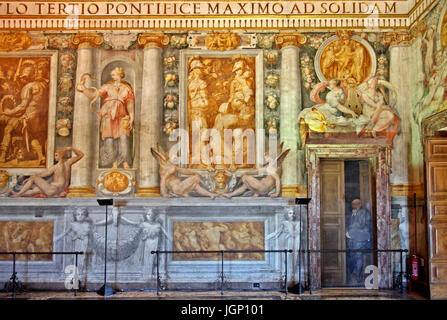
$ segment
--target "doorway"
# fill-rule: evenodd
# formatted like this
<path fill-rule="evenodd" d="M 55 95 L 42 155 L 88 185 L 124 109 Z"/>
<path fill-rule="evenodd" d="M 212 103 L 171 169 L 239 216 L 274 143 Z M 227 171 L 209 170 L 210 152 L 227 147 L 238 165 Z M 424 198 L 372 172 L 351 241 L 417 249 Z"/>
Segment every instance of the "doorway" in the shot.
<path fill-rule="evenodd" d="M 359 250 L 376 248 L 376 220 L 374 203 L 375 187 L 370 161 L 357 159 L 353 160 L 344 159 L 342 160 L 320 159 L 320 184 L 321 188 L 320 209 L 320 241 L 322 250 Z M 377 264 L 375 254 L 364 252 L 331 252 L 321 253 L 322 286 L 343 286 L 364 287 L 365 276 L 364 270 L 368 265 Z"/>

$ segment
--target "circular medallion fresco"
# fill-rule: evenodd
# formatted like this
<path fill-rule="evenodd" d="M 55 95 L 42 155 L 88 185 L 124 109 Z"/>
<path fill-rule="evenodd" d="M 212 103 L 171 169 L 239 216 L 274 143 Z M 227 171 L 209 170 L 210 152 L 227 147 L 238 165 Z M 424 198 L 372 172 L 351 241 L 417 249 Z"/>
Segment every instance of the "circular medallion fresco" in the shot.
<path fill-rule="evenodd" d="M 129 182 L 129 180 L 127 176 L 117 171 L 112 171 L 104 177 L 104 179 L 103 184 L 106 189 L 111 192 L 121 192 L 125 190 L 128 186 Z"/>
<path fill-rule="evenodd" d="M 370 76 L 374 75 L 376 71 L 376 59 L 374 50 L 367 41 L 357 36 L 339 38 L 339 36 L 333 36 L 324 42 L 317 52 L 315 59 L 315 68 L 318 78 L 322 82 L 337 78 L 343 82 L 354 83 L 358 85 Z"/>

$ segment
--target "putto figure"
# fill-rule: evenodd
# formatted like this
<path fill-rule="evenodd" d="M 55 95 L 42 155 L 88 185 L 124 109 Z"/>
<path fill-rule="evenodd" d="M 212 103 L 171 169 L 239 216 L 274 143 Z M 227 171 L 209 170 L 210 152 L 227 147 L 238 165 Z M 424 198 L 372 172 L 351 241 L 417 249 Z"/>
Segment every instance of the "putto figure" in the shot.
<path fill-rule="evenodd" d="M 125 73 L 123 67 L 116 67 L 110 73 L 112 80 L 103 85 L 98 90 L 94 87 L 85 87 L 85 79 L 89 74 L 82 75 L 81 80 L 76 87 L 78 91 L 93 99 L 90 104 L 90 108 L 100 95 L 103 99 L 99 114 L 102 145 L 100 153 L 100 166 L 116 168 L 121 167 L 126 168 L 130 168 L 132 163 L 131 151 L 132 147 L 131 134 L 134 123 L 134 109 L 135 99 L 133 90 L 130 84 L 123 80 Z"/>

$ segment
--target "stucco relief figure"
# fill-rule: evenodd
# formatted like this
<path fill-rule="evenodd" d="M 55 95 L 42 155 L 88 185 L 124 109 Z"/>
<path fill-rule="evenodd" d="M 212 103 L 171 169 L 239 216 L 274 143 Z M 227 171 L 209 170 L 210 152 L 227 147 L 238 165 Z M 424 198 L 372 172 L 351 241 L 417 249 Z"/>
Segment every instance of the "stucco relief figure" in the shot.
<path fill-rule="evenodd" d="M 44 167 L 46 163 L 45 148 L 47 140 L 49 93 L 49 72 L 50 64 L 48 58 L 25 58 L 16 59 L 9 58 L 0 60 L 0 144 L 0 165 L 4 167 Z"/>
<path fill-rule="evenodd" d="M 267 164 L 262 168 L 254 170 L 250 170 L 242 174 L 241 179 L 242 185 L 234 190 L 233 192 L 223 194 L 226 198 L 230 199 L 235 196 L 241 195 L 247 191 L 253 191 L 253 197 L 264 196 L 268 196 L 274 198 L 279 196 L 281 188 L 281 178 L 280 180 L 282 163 L 290 150 L 290 148 L 282 152 L 283 143 L 281 143 L 278 154 L 266 154 L 265 157 Z"/>
<path fill-rule="evenodd" d="M 265 239 L 267 240 L 273 240 L 282 237 L 285 241 L 284 245 L 287 250 L 293 250 L 293 253 L 289 253 L 291 260 L 292 270 L 297 270 L 298 266 L 297 262 L 298 254 L 296 254 L 297 250 L 303 249 L 300 245 L 300 234 L 302 231 L 302 227 L 299 221 L 297 221 L 296 213 L 294 209 L 289 209 L 285 212 L 283 220 L 277 229 L 273 232 L 267 235 Z"/>
<path fill-rule="evenodd" d="M 159 145 L 157 150 L 151 148 L 152 155 L 159 163 L 160 189 L 160 193 L 162 197 L 170 198 L 174 195 L 182 197 L 191 197 L 190 193 L 195 192 L 200 195 L 214 199 L 217 195 L 208 191 L 200 185 L 201 179 L 201 174 L 191 169 L 181 168 L 173 164 L 169 158 L 169 156 Z M 175 174 L 190 176 L 182 180 Z"/>
<path fill-rule="evenodd" d="M 365 47 L 359 42 L 344 36 L 337 40 L 336 40 L 329 44 L 322 54 L 320 64 L 322 73 L 326 80 L 335 78 L 343 80 L 350 78 L 354 78 L 358 86 L 371 72 L 371 58 Z"/>
<path fill-rule="evenodd" d="M 71 240 L 71 247 L 73 251 L 79 251 L 85 253 L 82 255 L 78 255 L 78 273 L 82 275 L 86 275 L 91 263 L 92 248 L 92 235 L 94 223 L 89 217 L 88 209 L 84 208 L 77 208 L 73 214 L 73 220 L 70 224 L 69 228 L 61 234 L 55 237 L 54 241 L 55 243 L 61 239 L 66 238 L 64 237 L 69 236 Z"/>
<path fill-rule="evenodd" d="M 97 89 L 93 87 L 85 88 L 85 80 L 88 74 L 84 74 L 76 87 L 78 91 L 93 99 L 91 105 L 98 97 L 102 97 L 103 99 L 99 114 L 100 120 L 100 128 L 102 145 L 100 149 L 100 167 L 109 167 L 116 168 L 121 167 L 126 168 L 130 168 L 132 164 L 132 142 L 131 135 L 134 124 L 134 109 L 135 99 L 133 90 L 130 84 L 123 80 L 125 73 L 122 67 L 117 67 L 111 71 L 111 76 L 112 80 Z"/>
<path fill-rule="evenodd" d="M 56 164 L 52 166 L 48 169 L 38 174 L 33 175 L 25 180 L 22 188 L 17 192 L 11 189 L 10 190 L 12 198 L 19 197 L 65 197 L 68 191 L 68 187 L 70 183 L 71 173 L 71 167 L 77 162 L 82 159 L 84 155 L 81 151 L 72 147 L 67 147 L 62 150 L 55 151 L 55 158 Z M 73 151 L 76 156 L 68 158 L 66 152 L 69 151 Z M 50 178 L 48 180 L 44 178 Z"/>

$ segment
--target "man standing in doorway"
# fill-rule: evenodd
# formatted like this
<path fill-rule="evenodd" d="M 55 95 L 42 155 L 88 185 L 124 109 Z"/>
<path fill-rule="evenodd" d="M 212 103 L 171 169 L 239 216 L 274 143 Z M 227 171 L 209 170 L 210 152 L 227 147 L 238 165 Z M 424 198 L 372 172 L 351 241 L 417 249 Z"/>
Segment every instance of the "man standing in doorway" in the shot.
<path fill-rule="evenodd" d="M 347 242 L 347 250 L 372 249 L 372 219 L 370 211 L 367 208 L 363 207 L 360 199 L 354 199 L 352 202 L 352 214 L 347 217 L 347 230 L 346 234 Z M 365 252 L 347 252 L 347 262 L 348 280 L 350 284 L 359 284 L 363 283 L 363 277 L 362 272 L 363 272 Z"/>

